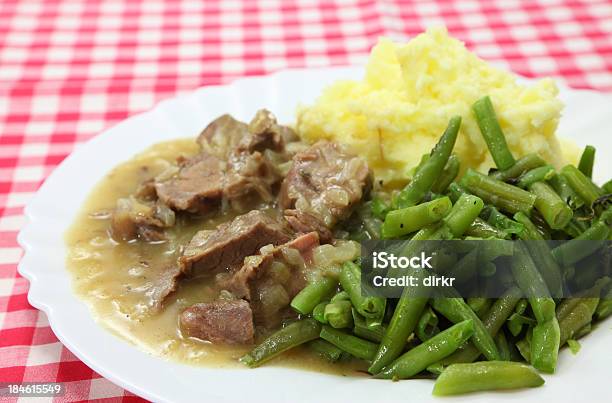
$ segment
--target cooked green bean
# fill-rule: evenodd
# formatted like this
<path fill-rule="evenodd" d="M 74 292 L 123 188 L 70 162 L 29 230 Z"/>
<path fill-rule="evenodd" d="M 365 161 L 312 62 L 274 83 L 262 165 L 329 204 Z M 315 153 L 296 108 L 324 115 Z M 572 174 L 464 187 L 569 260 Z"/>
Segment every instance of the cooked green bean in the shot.
<path fill-rule="evenodd" d="M 612 313 L 612 288 L 601 298 L 594 315 L 597 320 L 601 320 L 611 315 Z"/>
<path fill-rule="evenodd" d="M 413 177 L 411 181 L 398 195 L 395 201 L 397 208 L 403 208 L 413 206 L 420 202 L 441 174 L 451 154 L 458 135 L 461 124 L 461 117 L 457 116 L 450 119 L 448 126 L 437 144 L 433 148 L 429 158 L 421 165 Z"/>
<path fill-rule="evenodd" d="M 612 194 L 612 179 L 611 179 L 603 185 L 602 184 L 602 188 L 605 194 Z"/>
<path fill-rule="evenodd" d="M 507 235 L 516 234 L 520 234 L 523 230 L 523 225 L 515 221 L 503 214 L 496 208 L 492 206 L 486 206 L 483 210 L 481 217 L 487 217 L 487 222 L 493 226 L 503 231 Z"/>
<path fill-rule="evenodd" d="M 477 122 L 484 139 L 488 147 L 489 151 L 495 162 L 498 169 L 505 170 L 513 166 L 516 162 L 508 147 L 503 133 L 498 121 L 491 101 L 489 96 L 485 96 L 474 103 L 472 107 Z"/>
<path fill-rule="evenodd" d="M 589 178 L 591 178 L 593 169 L 596 149 L 592 145 L 587 145 L 583 151 L 579 163 L 578 168 L 583 174 Z"/>
<path fill-rule="evenodd" d="M 326 305 L 331 301 L 325 301 L 320 303 L 313 309 L 312 315 L 314 319 L 323 324 L 327 324 L 327 322 L 324 316 L 324 313 Z"/>
<path fill-rule="evenodd" d="M 554 168 L 550 165 L 546 165 L 544 166 L 535 168 L 529 171 L 524 173 L 519 179 L 517 185 L 522 188 L 526 189 L 534 183 L 548 180 L 553 177 L 556 173 Z"/>
<path fill-rule="evenodd" d="M 295 296 L 291 302 L 291 307 L 300 314 L 309 314 L 324 298 L 329 297 L 336 288 L 338 284 L 337 280 L 327 277 L 322 277 L 307 285 Z"/>
<path fill-rule="evenodd" d="M 496 238 L 505 239 L 510 235 L 505 231 L 497 228 L 491 225 L 482 219 L 477 217 L 468 228 L 465 233 L 466 235 L 471 236 L 482 238 Z"/>
<path fill-rule="evenodd" d="M 430 365 L 450 355 L 466 342 L 474 334 L 474 328 L 472 320 L 466 320 L 452 326 L 413 348 L 401 356 L 388 366 L 384 367 L 380 372 L 375 375 L 375 378 L 386 379 L 405 379 L 413 376 L 427 368 Z"/>
<path fill-rule="evenodd" d="M 570 185 L 569 181 L 563 176 L 559 174 L 554 175 L 550 180 L 549 178 L 549 182 L 553 188 L 562 199 L 573 209 L 578 209 L 584 205 L 584 201 L 574 190 Z"/>
<path fill-rule="evenodd" d="M 498 170 L 489 174 L 493 178 L 502 181 L 507 181 L 511 179 L 517 179 L 523 174 L 530 170 L 534 169 L 538 167 L 546 165 L 546 162 L 536 154 L 527 154 L 516 161 L 514 165 L 509 168 L 505 170 Z"/>
<path fill-rule="evenodd" d="M 375 197 L 373 197 L 371 205 L 371 209 L 373 216 L 382 220 L 384 220 L 386 216 L 386 214 L 390 211 L 390 207 L 386 202 L 379 198 Z"/>
<path fill-rule="evenodd" d="M 530 191 L 537 196 L 534 206 L 542 215 L 549 226 L 553 229 L 561 229 L 565 227 L 573 217 L 573 213 L 571 209 L 557 194 L 550 186 L 543 182 L 535 182 L 528 187 Z"/>
<path fill-rule="evenodd" d="M 337 347 L 330 343 L 322 339 L 315 339 L 307 344 L 308 347 L 319 356 L 325 359 L 330 362 L 336 362 L 342 357 L 343 351 Z"/>
<path fill-rule="evenodd" d="M 565 242 L 553 249 L 552 253 L 557 262 L 562 266 L 566 267 L 574 264 L 585 257 L 593 253 L 601 246 L 601 242 L 593 242 L 596 241 L 603 241 L 607 239 L 610 232 L 610 230 L 606 224 L 600 221 L 592 225 L 592 226 L 579 236 L 571 240 Z"/>
<path fill-rule="evenodd" d="M 412 287 L 406 287 L 403 291 L 396 306 L 392 317 L 371 365 L 367 370 L 372 374 L 377 373 L 385 366 L 389 364 L 400 355 L 406 344 L 408 338 L 415 328 L 426 304 L 428 299 L 423 290 Z M 426 270 L 413 270 L 409 273 L 421 281 L 427 274 Z"/>
<path fill-rule="evenodd" d="M 359 313 L 365 317 L 371 317 L 382 318 L 385 311 L 386 301 L 384 298 L 368 296 L 363 296 L 361 293 L 361 270 L 354 262 L 345 262 L 340 273 L 340 282 L 344 290 L 349 294 L 352 304 Z"/>
<path fill-rule="evenodd" d="M 532 368 L 527 365 L 515 362 L 495 361 L 490 362 L 482 362 L 466 364 L 454 364 L 445 369 L 434 385 L 433 394 L 438 396 L 462 394 L 479 391 L 513 389 L 542 386 L 545 382 L 544 379 Z"/>
<path fill-rule="evenodd" d="M 440 175 L 434 183 L 432 187 L 431 191 L 435 193 L 444 193 L 450 184 L 454 181 L 458 174 L 460 169 L 460 161 L 459 157 L 455 154 L 451 154 L 447 162 L 445 167 Z"/>
<path fill-rule="evenodd" d="M 514 220 L 522 224 L 524 229 L 518 234 L 520 239 L 527 240 L 544 240 L 543 236 L 535 225 L 531 220 L 526 214 L 522 212 L 518 212 L 513 216 Z"/>
<path fill-rule="evenodd" d="M 571 165 L 567 165 L 560 170 L 561 174 L 567 181 L 572 188 L 582 199 L 590 207 L 598 197 L 602 195 L 602 192 L 592 183 L 590 179 L 586 176 L 577 168 Z"/>
<path fill-rule="evenodd" d="M 497 334 L 513 311 L 520 300 L 522 292 L 516 287 L 511 287 L 503 296 L 495 301 L 482 320 L 483 325 L 492 338 Z M 469 343 L 464 347 L 441 362 L 445 365 L 453 363 L 471 362 L 477 359 L 481 354 L 480 350 L 475 347 L 473 343 Z"/>
<path fill-rule="evenodd" d="M 519 287 L 525 294 L 528 299 L 538 323 L 545 322 L 552 319 L 555 315 L 555 304 L 552 298 L 549 297 L 550 293 L 545 282 L 537 269 L 526 248 L 521 242 L 515 245 L 516 252 L 512 264 L 512 272 L 516 282 Z"/>
<path fill-rule="evenodd" d="M 599 298 L 582 298 L 572 310 L 559 320 L 560 334 L 560 346 L 563 346 L 567 341 L 569 339 L 584 326 L 590 323 L 595 312 L 599 302 Z"/>
<path fill-rule="evenodd" d="M 483 202 L 479 197 L 466 194 L 462 194 L 456 202 L 446 217 L 443 218 L 443 221 L 455 237 L 461 236 L 469 227 L 480 213 L 484 206 Z"/>
<path fill-rule="evenodd" d="M 531 344 L 531 364 L 540 371 L 548 373 L 553 373 L 556 367 L 561 334 L 559 324 L 555 316 L 552 319 L 542 323 L 538 323 L 533 329 Z"/>
<path fill-rule="evenodd" d="M 383 239 L 388 239 L 402 236 L 418 230 L 443 218 L 452 209 L 452 203 L 447 196 L 406 208 L 390 211 L 387 215 L 381 229 L 381 234 Z"/>
<path fill-rule="evenodd" d="M 320 323 L 313 319 L 307 318 L 292 323 L 274 333 L 260 344 L 254 348 L 251 352 L 240 358 L 240 361 L 251 368 L 255 368 L 290 349 L 318 338 L 321 331 L 321 327 Z"/>
<path fill-rule="evenodd" d="M 478 317 L 482 319 L 489 310 L 493 302 L 492 298 L 477 297 L 467 298 L 467 303 L 470 308 L 476 313 Z"/>
<path fill-rule="evenodd" d="M 353 323 L 352 312 L 351 313 L 352 306 L 350 301 L 344 300 L 339 300 L 341 301 L 332 302 L 326 305 L 324 311 L 324 318 L 327 323 L 331 326 L 335 328 L 347 328 L 352 327 Z"/>
<path fill-rule="evenodd" d="M 472 320 L 474 329 L 472 340 L 473 343 L 488 360 L 499 360 L 499 355 L 494 340 L 474 311 L 473 311 L 462 298 L 458 297 L 447 298 L 449 297 L 438 296 L 432 300 L 433 308 L 455 324 L 467 320 Z"/>
<path fill-rule="evenodd" d="M 435 313 L 429 307 L 424 310 L 417 324 L 415 332 L 418 338 L 423 342 L 429 339 L 437 334 L 440 330 L 438 327 L 438 319 Z"/>
<path fill-rule="evenodd" d="M 365 339 L 375 342 L 380 343 L 387 328 L 383 325 L 375 326 L 368 326 L 364 317 L 362 316 L 353 308 L 352 312 L 354 325 L 353 333 L 358 336 Z"/>
<path fill-rule="evenodd" d="M 501 361 L 511 361 L 511 353 L 509 344 L 507 340 L 503 331 L 497 333 L 494 339 L 499 352 L 500 353 Z"/>
<path fill-rule="evenodd" d="M 521 211 L 529 214 L 536 200 L 536 196 L 527 191 L 484 175 L 470 168 L 467 170 L 460 183 L 471 193 L 479 197 L 484 201 L 510 213 L 515 213 Z"/>
<path fill-rule="evenodd" d="M 376 344 L 328 326 L 323 326 L 320 332 L 320 337 L 353 356 L 370 362 L 376 353 L 377 346 Z"/>

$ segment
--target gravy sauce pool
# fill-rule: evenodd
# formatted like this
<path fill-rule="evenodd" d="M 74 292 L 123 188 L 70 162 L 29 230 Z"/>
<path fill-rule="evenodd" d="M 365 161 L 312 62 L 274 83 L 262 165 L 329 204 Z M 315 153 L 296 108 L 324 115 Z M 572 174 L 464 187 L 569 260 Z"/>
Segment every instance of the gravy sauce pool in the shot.
<path fill-rule="evenodd" d="M 112 239 L 109 232 L 110 214 L 118 199 L 133 193 L 142 182 L 157 175 L 169 166 L 181 155 L 189 156 L 197 153 L 198 147 L 193 139 L 180 139 L 154 145 L 142 153 L 115 168 L 97 184 L 66 234 L 67 255 L 67 267 L 72 276 L 74 290 L 88 305 L 96 320 L 106 328 L 151 354 L 189 364 L 216 367 L 245 367 L 236 361 L 253 346 L 229 346 L 215 345 L 195 339 L 182 337 L 178 324 L 178 315 L 187 305 L 215 300 L 219 290 L 206 278 L 195 279 L 181 283 L 177 291 L 167 299 L 164 309 L 157 313 L 150 313 L 151 300 L 147 293 L 158 273 L 166 266 L 174 262 L 180 250 L 199 229 L 213 229 L 218 225 L 233 218 L 232 214 L 211 217 L 189 218 L 178 216 L 175 227 L 166 231 L 168 240 L 160 243 L 149 243 L 138 241 L 117 243 Z M 280 365 L 342 375 L 357 374 L 357 370 L 365 370 L 365 365 L 352 361 L 331 364 L 302 348 L 274 360 L 270 365 Z"/>

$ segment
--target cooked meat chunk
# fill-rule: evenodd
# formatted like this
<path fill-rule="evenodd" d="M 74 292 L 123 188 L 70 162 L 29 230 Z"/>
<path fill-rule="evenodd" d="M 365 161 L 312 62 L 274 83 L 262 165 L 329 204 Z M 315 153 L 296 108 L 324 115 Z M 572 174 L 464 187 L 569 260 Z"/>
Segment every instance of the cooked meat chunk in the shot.
<path fill-rule="evenodd" d="M 286 209 L 294 209 L 301 213 L 306 213 L 323 224 L 326 228 L 332 228 L 338 221 L 348 218 L 354 208 L 368 190 L 371 181 L 367 164 L 363 158 L 352 156 L 342 151 L 338 145 L 329 142 L 321 141 L 293 157 L 293 166 L 282 183 L 279 198 L 280 207 Z M 318 229 L 310 218 L 304 219 L 307 215 L 298 216 L 294 213 L 289 213 L 290 220 L 294 226 L 306 226 L 314 230 Z"/>
<path fill-rule="evenodd" d="M 116 207 L 112 215 L 111 222 L 111 228 L 112 236 L 118 240 L 129 240 L 141 238 L 147 241 L 159 241 L 165 239 L 163 230 L 174 225 L 175 221 L 175 213 L 160 201 L 146 201 L 132 197 L 118 199 Z"/>
<path fill-rule="evenodd" d="M 180 316 L 180 324 L 182 331 L 186 336 L 197 338 L 215 343 L 244 344 L 249 344 L 253 342 L 254 336 L 254 330 L 252 313 L 251 308 L 246 300 L 219 300 L 214 302 L 196 304 L 186 309 Z"/>
<path fill-rule="evenodd" d="M 276 245 L 284 243 L 291 239 L 292 233 L 284 221 L 276 219 L 258 210 L 254 210 L 246 214 L 238 216 L 232 221 L 219 225 L 215 231 L 201 231 L 196 234 L 187 246 L 178 261 L 182 272 L 191 274 L 213 272 L 223 270 L 242 263 L 243 259 L 247 256 L 255 254 L 262 246 L 270 244 Z"/>
<path fill-rule="evenodd" d="M 156 312 L 161 309 L 166 298 L 167 297 L 176 290 L 178 279 L 181 273 L 179 268 L 176 264 L 172 264 L 165 267 L 158 277 L 154 279 L 149 283 L 147 284 L 145 294 L 149 299 L 149 306 L 152 312 Z"/>
<path fill-rule="evenodd" d="M 272 165 L 268 159 L 263 156 L 260 152 L 255 152 L 251 154 L 243 153 L 233 154 L 228 161 L 228 168 L 223 189 L 223 194 L 230 202 L 235 201 L 239 201 L 246 198 L 250 195 L 255 194 L 263 201 L 270 202 L 274 200 L 273 188 L 275 184 L 278 184 L 282 178 L 278 172 Z"/>
<path fill-rule="evenodd" d="M 271 202 L 274 198 L 282 177 L 278 165 L 289 159 L 284 153 L 284 137 L 290 138 L 291 129 L 278 125 L 274 117 L 268 111 L 260 110 L 249 125 L 238 121 L 229 115 L 224 115 L 211 122 L 197 138 L 202 150 L 200 154 L 181 162 L 177 174 L 163 180 L 158 180 L 155 186 L 159 196 L 166 204 L 175 209 L 191 212 L 204 212 L 218 205 L 223 197 L 236 211 L 243 211 L 254 196 L 266 202 Z"/>
<path fill-rule="evenodd" d="M 282 317 L 281 313 L 289 304 L 291 300 L 306 284 L 306 270 L 312 260 L 311 251 L 320 244 L 317 232 L 310 232 L 280 246 L 263 248 L 259 254 L 245 258 L 242 267 L 234 273 L 223 274 L 226 280 L 221 279 L 220 283 L 237 297 L 249 300 L 254 314 L 256 324 L 268 327 L 275 326 Z"/>
<path fill-rule="evenodd" d="M 195 213 L 210 210 L 211 207 L 216 205 L 222 196 L 224 179 L 224 174 L 226 162 L 212 155 L 203 153 L 193 157 L 179 162 L 179 169 L 176 175 L 164 180 L 158 180 L 155 185 L 157 194 L 161 200 L 173 209 L 186 211 Z"/>
<path fill-rule="evenodd" d="M 298 233 L 307 233 L 311 231 L 315 231 L 317 232 L 322 243 L 330 243 L 333 239 L 333 234 L 319 219 L 310 213 L 294 209 L 289 209 L 284 211 L 284 217 L 292 228 L 294 230 Z"/>

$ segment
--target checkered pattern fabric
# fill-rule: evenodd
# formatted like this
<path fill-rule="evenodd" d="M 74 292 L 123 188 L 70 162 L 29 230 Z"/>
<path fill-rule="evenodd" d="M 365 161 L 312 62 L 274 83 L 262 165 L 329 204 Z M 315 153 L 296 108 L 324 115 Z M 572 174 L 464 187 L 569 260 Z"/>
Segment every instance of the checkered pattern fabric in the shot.
<path fill-rule="evenodd" d="M 4 0 L 0 2 L 0 381 L 66 381 L 68 392 L 64 401 L 99 399 L 132 401 L 138 398 L 100 377 L 66 350 L 53 335 L 45 316 L 27 304 L 28 283 L 15 272 L 21 253 L 15 238 L 24 221 L 22 209 L 44 179 L 77 145 L 128 116 L 147 109 L 160 100 L 204 85 L 224 83 L 244 75 L 258 75 L 289 67 L 359 64 L 365 62 L 369 49 L 381 35 L 403 41 L 432 25 L 443 24 L 480 56 L 527 76 L 553 76 L 571 86 L 612 91 L 612 3 L 608 0 L 501 0 L 497 1 L 449 0 L 412 2 L 400 0 L 342 0 L 208 1 L 152 0 L 130 1 L 36 0 Z"/>

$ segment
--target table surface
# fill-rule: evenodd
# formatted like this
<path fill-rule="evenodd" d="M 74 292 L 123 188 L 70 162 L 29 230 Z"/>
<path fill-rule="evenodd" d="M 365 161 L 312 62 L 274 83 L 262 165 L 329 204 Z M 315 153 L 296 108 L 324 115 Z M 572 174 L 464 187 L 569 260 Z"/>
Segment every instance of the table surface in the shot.
<path fill-rule="evenodd" d="M 264 74 L 281 69 L 295 67 L 362 64 L 380 35 L 403 41 L 433 25 L 444 25 L 481 57 L 500 64 L 517 73 L 532 77 L 552 76 L 573 87 L 612 91 L 612 4 L 609 0 L 469 1 L 336 0 L 264 1 L 149 1 L 3 0 L 0 4 L 0 382 L 65 381 L 68 393 L 57 401 L 101 400 L 115 401 L 141 400 L 95 373 L 62 346 L 49 327 L 46 316 L 27 304 L 28 282 L 17 274 L 16 268 L 22 252 L 15 239 L 24 222 L 23 208 L 46 177 L 76 146 L 126 117 L 152 107 L 158 101 L 205 85 L 225 83 L 237 77 Z"/>

